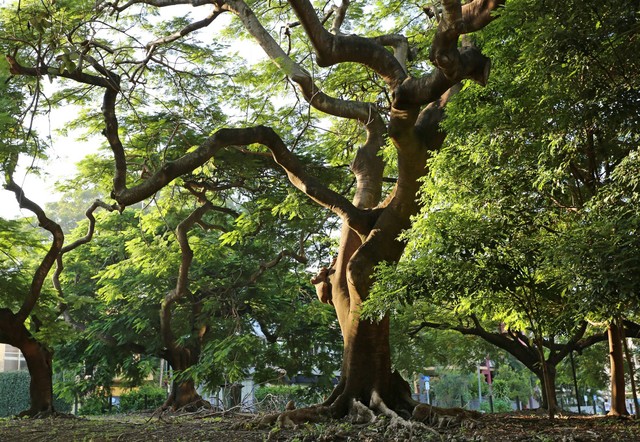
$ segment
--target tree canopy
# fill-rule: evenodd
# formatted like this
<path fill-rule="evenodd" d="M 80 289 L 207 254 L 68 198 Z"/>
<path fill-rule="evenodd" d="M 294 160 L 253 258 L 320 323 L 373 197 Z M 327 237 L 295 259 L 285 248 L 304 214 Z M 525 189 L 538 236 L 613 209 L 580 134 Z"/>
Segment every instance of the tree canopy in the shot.
<path fill-rule="evenodd" d="M 87 370 L 72 358 L 80 351 L 86 361 L 121 371 L 139 379 L 150 357 L 164 357 L 178 373 L 173 390 L 182 392 L 166 403 L 177 408 L 200 399 L 194 386 L 236 381 L 251 373 L 258 381 L 298 374 L 323 374 L 326 383 L 333 377 L 340 331 L 343 350 L 339 384 L 321 407 L 286 412 L 268 419 L 303 421 L 357 414 L 366 420 L 374 413 L 426 421 L 446 412 L 416 403 L 400 370 L 410 370 L 406 354 L 391 351 L 391 343 L 413 346 L 425 327 L 476 335 L 508 351 L 544 381 L 547 407 L 553 414 L 555 369 L 566 356 L 605 339 L 604 326 L 630 331 L 638 310 L 638 103 L 638 1 L 546 3 L 539 0 L 444 0 L 421 7 L 404 2 L 188 0 L 23 0 L 2 6 L 0 18 L 1 77 L 0 158 L 7 188 L 24 201 L 12 173 L 29 158 L 46 155 L 53 138 L 35 132 L 33 121 L 73 110 L 76 116 L 64 129 L 93 150 L 60 187 L 65 197 L 44 209 L 30 205 L 41 226 L 53 234 L 53 245 L 23 269 L 21 259 L 27 249 L 46 242 L 23 235 L 20 223 L 0 220 L 7 229 L 0 239 L 15 264 L 0 268 L 0 288 L 7 288 L 6 316 L 29 328 L 30 341 L 47 344 L 46 332 L 74 334 L 59 349 L 67 369 Z M 54 286 L 42 288 L 55 263 Z M 456 361 L 466 365 L 471 359 L 459 353 Z M 313 286 L 322 305 L 312 301 Z"/>

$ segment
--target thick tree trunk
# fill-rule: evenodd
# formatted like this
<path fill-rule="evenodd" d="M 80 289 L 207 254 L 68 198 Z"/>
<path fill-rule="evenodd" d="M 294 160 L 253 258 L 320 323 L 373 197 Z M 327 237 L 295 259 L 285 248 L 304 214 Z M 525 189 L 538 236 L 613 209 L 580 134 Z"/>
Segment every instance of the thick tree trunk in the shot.
<path fill-rule="evenodd" d="M 559 410 L 557 401 L 556 390 L 556 367 L 547 363 L 547 379 L 545 384 L 545 376 L 542 369 L 534 371 L 541 384 L 541 391 L 542 399 L 541 408 L 542 408 L 548 411 L 550 410 L 554 413 Z"/>
<path fill-rule="evenodd" d="M 539 362 L 542 373 L 542 390 L 544 391 L 544 395 L 547 399 L 547 405 L 546 409 L 548 412 L 549 419 L 553 419 L 557 409 L 557 403 L 555 387 L 555 367 L 551 367 L 547 360 L 545 360 L 543 341 L 541 333 L 539 333 L 537 340 L 537 347 L 539 358 Z"/>
<path fill-rule="evenodd" d="M 167 350 L 166 358 L 173 369 L 175 378 L 172 382 L 171 392 L 163 405 L 163 409 L 194 411 L 201 408 L 211 408 L 211 404 L 203 399 L 197 392 L 194 380 L 190 378 L 185 378 L 182 372 L 197 363 L 197 357 L 195 358 L 190 350 L 182 347 L 174 347 Z"/>
<path fill-rule="evenodd" d="M 326 279 L 318 278 L 314 281 L 320 298 L 334 305 L 343 336 L 344 346 L 341 381 L 324 405 L 331 406 L 332 414 L 337 417 L 346 415 L 354 399 L 371 408 L 387 407 L 409 417 L 416 402 L 412 400 L 409 384 L 403 380 L 399 374 L 392 372 L 389 339 L 389 317 L 384 317 L 380 321 L 374 322 L 360 318 L 360 306 L 367 297 L 373 281 L 371 277 L 375 265 L 381 261 L 378 250 L 384 250 L 385 258 L 399 258 L 403 246 L 392 237 L 391 243 L 380 247 L 380 239 L 369 237 L 367 242 L 363 246 L 359 236 L 347 227 L 343 227 L 339 252 L 338 256 Z"/>
<path fill-rule="evenodd" d="M 166 409 L 170 408 L 174 410 L 183 409 L 186 411 L 192 411 L 203 407 L 210 408 L 210 404 L 202 399 L 202 397 L 197 393 L 193 379 L 181 380 L 183 381 L 175 380 L 172 383 L 171 391 L 163 406 Z"/>
<path fill-rule="evenodd" d="M 27 363 L 30 376 L 30 394 L 31 404 L 30 409 L 20 414 L 25 416 L 49 415 L 54 412 L 53 401 L 52 362 L 52 352 L 39 343 L 31 337 L 25 341 L 21 349 Z"/>
<path fill-rule="evenodd" d="M 623 415 L 629 415 L 626 407 L 625 396 L 624 361 L 620 329 L 613 320 L 609 325 L 608 329 L 610 362 L 611 380 L 611 407 L 608 415 L 618 416 Z"/>
<path fill-rule="evenodd" d="M 21 412 L 20 416 L 38 417 L 51 415 L 54 411 L 53 405 L 52 372 L 52 352 L 38 342 L 20 320 L 9 309 L 0 309 L 0 342 L 6 343 L 20 349 L 26 361 L 30 375 L 30 396 L 31 404 L 29 409 Z"/>

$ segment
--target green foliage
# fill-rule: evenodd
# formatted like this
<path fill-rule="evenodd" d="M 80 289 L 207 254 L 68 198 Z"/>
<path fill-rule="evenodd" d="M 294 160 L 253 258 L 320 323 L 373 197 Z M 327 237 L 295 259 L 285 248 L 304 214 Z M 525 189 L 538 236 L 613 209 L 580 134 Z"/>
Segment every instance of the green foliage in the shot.
<path fill-rule="evenodd" d="M 256 388 L 254 393 L 256 401 L 256 407 L 259 412 L 279 412 L 283 410 L 289 401 L 294 401 L 296 408 L 299 408 L 315 404 L 322 401 L 324 395 L 330 391 L 325 388 L 318 388 L 318 386 L 286 385 L 263 385 Z"/>
<path fill-rule="evenodd" d="M 503 399 L 509 402 L 514 401 L 518 398 L 522 401 L 525 401 L 534 394 L 534 385 L 531 378 L 532 376 L 528 370 L 521 366 L 516 369 L 512 368 L 509 364 L 502 364 L 498 369 L 495 377 L 492 383 L 493 394 L 495 399 Z"/>
<path fill-rule="evenodd" d="M 476 391 L 477 381 L 473 374 L 464 374 L 459 372 L 443 370 L 437 378 L 432 378 L 431 389 L 434 395 L 436 405 L 443 407 L 462 407 L 470 401 Z"/>
<path fill-rule="evenodd" d="M 78 414 L 84 416 L 91 416 L 102 415 L 110 413 L 114 413 L 117 411 L 115 407 L 109 407 L 109 397 L 102 389 L 88 395 L 82 399 Z"/>
<path fill-rule="evenodd" d="M 395 313 L 419 326 L 422 321 L 472 327 L 475 319 L 490 329 L 501 324 L 538 340 L 546 335 L 562 342 L 575 331 L 575 325 L 588 318 L 606 319 L 616 314 L 633 317 L 638 305 L 638 234 L 640 206 L 637 196 L 639 113 L 637 63 L 638 39 L 628 37 L 637 34 L 637 11 L 627 1 L 585 4 L 577 1 L 549 6 L 537 0 L 509 1 L 496 21 L 473 38 L 492 61 L 491 79 L 485 89 L 469 82 L 448 106 L 443 128 L 448 132 L 446 145 L 429 160 L 430 173 L 421 189 L 424 209 L 404 237 L 409 241 L 404 260 L 397 266 L 380 266 L 378 280 L 365 307 L 366 315 L 375 318 L 386 312 Z M 417 311 L 406 314 L 408 303 Z"/>
<path fill-rule="evenodd" d="M 508 399 L 502 398 L 493 398 L 493 412 L 509 412 L 513 411 L 513 406 L 512 402 Z M 491 412 L 491 405 L 489 402 L 488 398 L 482 402 L 480 406 L 480 411 L 487 413 Z"/>
<path fill-rule="evenodd" d="M 610 379 L 607 372 L 607 368 L 609 364 L 608 342 L 600 342 L 578 354 L 574 354 L 574 361 L 579 390 L 584 394 L 588 391 L 603 391 L 607 389 L 609 384 Z M 563 363 L 558 366 L 557 386 L 566 388 L 572 391 L 575 389 L 570 359 L 568 357 Z"/>
<path fill-rule="evenodd" d="M 23 221 L 7 220 L 0 218 L 0 253 L 3 257 L 0 261 L 0 289 L 3 294 L 2 307 L 14 308 L 19 306 L 24 296 L 28 291 L 31 277 L 30 272 L 33 268 L 33 260 L 28 256 L 43 251 L 40 237 Z"/>
<path fill-rule="evenodd" d="M 421 197 L 425 207 L 403 239 L 408 242 L 407 253 L 398 267 L 382 266 L 364 312 L 371 319 L 395 312 L 392 340 L 406 351 L 393 353 L 393 367 L 415 373 L 429 363 L 473 366 L 484 352 L 478 342 L 442 331 L 416 331 L 425 322 L 509 328 L 540 341 L 545 335 L 564 341 L 584 318 L 634 314 L 638 311 L 640 199 L 638 195 L 639 92 L 637 4 L 621 0 L 602 2 L 512 0 L 500 11 L 501 17 L 473 39 L 492 60 L 492 77 L 486 89 L 469 83 L 447 108 L 447 145 L 432 154 Z M 149 370 L 151 357 L 174 345 L 199 356 L 197 363 L 178 374 L 213 386 L 242 379 L 253 365 L 257 381 L 322 370 L 325 384 L 337 366 L 339 334 L 331 308 L 317 304 L 305 270 L 327 260 L 331 233 L 336 225 L 289 185 L 261 146 L 222 148 L 206 164 L 178 178 L 139 207 L 127 207 L 122 213 L 100 214 L 94 241 L 66 256 L 62 300 L 48 292 L 38 309 L 38 318 L 51 319 L 37 337 L 58 342 L 59 365 L 84 379 L 78 386 L 64 385 L 73 394 L 98 391 L 118 374 L 135 383 Z M 210 28 L 173 40 L 194 18 L 182 10 L 164 13 L 132 3 L 115 15 L 109 2 L 58 0 L 24 1 L 1 8 L 0 48 L 26 66 L 37 66 L 42 76 L 11 78 L 6 60 L 0 61 L 0 165 L 9 172 L 17 165 L 16 153 L 41 155 L 44 145 L 22 127 L 29 111 L 36 115 L 50 111 L 37 106 L 49 81 L 56 91 L 45 99 L 53 112 L 72 103 L 82 108 L 65 133 L 81 128 L 84 142 L 103 130 L 101 89 L 72 81 L 82 75 L 104 76 L 103 66 L 123 79 L 116 110 L 121 138 L 126 146 L 127 186 L 130 190 L 150 175 L 176 166 L 184 153 L 195 153 L 218 128 L 263 125 L 276 127 L 284 142 L 300 159 L 301 167 L 346 197 L 354 191 L 348 168 L 365 137 L 359 122 L 323 116 L 298 97 L 278 66 L 264 59 L 246 59 L 233 42 L 248 36 L 237 20 L 213 39 Z M 407 71 L 414 78 L 432 69 L 425 62 L 433 29 L 418 7 L 394 0 L 353 3 L 342 31 L 359 35 L 401 30 L 413 48 Z M 356 63 L 340 63 L 318 70 L 312 50 L 289 28 L 278 37 L 288 42 L 287 55 L 297 59 L 328 97 L 369 102 L 385 115 L 391 107 L 384 80 Z M 49 207 L 68 229 L 75 223 L 75 207 L 97 196 L 109 196 L 113 171 L 111 155 L 96 154 L 79 164 L 79 175 L 60 187 L 68 192 L 63 200 Z M 27 288 L 37 239 L 22 247 L 18 242 L 22 227 L 0 220 L 0 247 L 10 258 L 0 265 L 0 291 L 10 294 L 6 306 L 16 307 Z M 193 254 L 187 286 L 177 303 L 166 301 L 176 286 L 181 256 L 174 229 L 206 198 L 216 207 L 188 235 Z M 286 3 L 250 1 L 269 33 L 296 19 Z M 66 340 L 69 329 L 56 326 L 57 305 L 62 303 L 83 331 Z M 396 176 L 396 147 L 388 140 L 382 151 L 388 177 Z M 161 340 L 159 310 L 170 304 L 170 345 Z M 507 395 L 519 389 L 506 373 L 496 385 Z M 303 264 L 290 259 L 292 252 L 303 253 L 309 261 Z M 25 114 L 24 97 L 38 98 Z M 68 238 L 79 238 L 86 230 L 86 222 Z M 88 400 L 87 409 L 99 408 L 100 398 Z M 371 28 L 369 17 L 385 17 Z M 276 255 L 286 257 L 270 267 Z M 132 347 L 144 356 L 132 358 Z M 160 37 L 164 43 L 145 45 Z"/>
<path fill-rule="evenodd" d="M 16 415 L 30 407 L 29 387 L 30 383 L 30 377 L 29 372 L 25 370 L 20 371 L 4 372 L 0 372 L 0 417 L 7 417 Z M 54 401 L 53 405 L 55 410 L 64 413 L 71 411 L 71 402 L 62 399 L 54 394 Z"/>
<path fill-rule="evenodd" d="M 166 399 L 167 393 L 165 389 L 151 384 L 143 384 L 142 386 L 122 394 L 120 397 L 120 402 L 118 406 L 119 412 L 131 412 L 148 410 L 157 408 L 163 404 Z"/>
<path fill-rule="evenodd" d="M 15 415 L 29 408 L 30 404 L 29 391 L 30 377 L 28 371 L 15 371 L 13 372 L 6 372 L 0 373 L 0 417 L 6 417 Z"/>

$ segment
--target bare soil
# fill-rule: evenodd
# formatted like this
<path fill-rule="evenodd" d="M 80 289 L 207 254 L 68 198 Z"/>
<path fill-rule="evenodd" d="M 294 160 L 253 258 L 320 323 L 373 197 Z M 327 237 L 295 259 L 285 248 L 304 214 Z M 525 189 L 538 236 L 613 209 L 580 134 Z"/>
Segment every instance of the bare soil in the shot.
<path fill-rule="evenodd" d="M 452 442 L 481 441 L 485 442 L 516 441 L 563 442 L 606 441 L 625 442 L 640 441 L 640 420 L 599 416 L 561 416 L 551 421 L 543 415 L 534 412 L 522 413 L 487 414 L 478 419 L 446 428 L 427 427 L 420 425 L 394 425 L 384 418 L 379 418 L 373 423 L 360 425 L 338 420 L 329 423 L 301 425 L 290 429 L 273 428 L 259 429 L 253 424 L 256 416 L 215 413 L 208 411 L 189 414 L 135 414 L 80 418 L 12 419 L 0 419 L 0 441 L 33 442 L 115 441 L 136 442 L 168 441 L 259 442 L 267 441 L 292 442 L 360 441 L 365 442 L 396 441 L 448 441 Z"/>

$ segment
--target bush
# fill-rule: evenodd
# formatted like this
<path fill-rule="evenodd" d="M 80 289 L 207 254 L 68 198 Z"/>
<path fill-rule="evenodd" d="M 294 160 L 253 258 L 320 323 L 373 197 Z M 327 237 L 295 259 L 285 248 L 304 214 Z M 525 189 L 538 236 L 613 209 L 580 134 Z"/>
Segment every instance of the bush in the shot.
<path fill-rule="evenodd" d="M 78 411 L 78 415 L 98 415 L 107 414 L 111 412 L 115 412 L 117 410 L 114 408 L 109 409 L 109 397 L 105 395 L 105 393 L 101 391 L 98 391 L 85 396 L 82 400 L 81 406 Z"/>
<path fill-rule="evenodd" d="M 154 409 L 161 406 L 166 399 L 167 393 L 165 389 L 160 387 L 148 384 L 144 384 L 139 388 L 123 394 L 120 397 L 119 412 L 127 412 L 140 411 L 150 409 Z"/>
<path fill-rule="evenodd" d="M 261 386 L 255 389 L 255 393 L 256 407 L 258 412 L 282 411 L 288 402 L 293 400 L 297 408 L 314 404 L 322 401 L 322 395 L 318 389 L 311 387 L 296 385 L 272 385 L 268 386 Z"/>
<path fill-rule="evenodd" d="M 509 399 L 499 398 L 494 398 L 493 401 L 494 408 L 494 412 L 509 412 L 513 411 L 512 403 Z M 483 401 L 480 407 L 481 411 L 489 413 L 490 411 L 490 406 L 488 398 L 482 400 Z"/>
<path fill-rule="evenodd" d="M 442 407 L 460 407 L 471 400 L 475 387 L 475 379 L 474 374 L 467 374 L 451 371 L 445 371 L 432 381 L 431 389 L 435 397 L 435 405 Z"/>
<path fill-rule="evenodd" d="M 0 417 L 6 417 L 15 415 L 29 408 L 30 404 L 29 386 L 30 384 L 30 376 L 28 371 L 24 370 L 22 371 L 4 372 L 0 372 Z M 54 397 L 54 409 L 61 412 L 68 413 L 71 409 L 71 404 L 55 396 Z"/>

